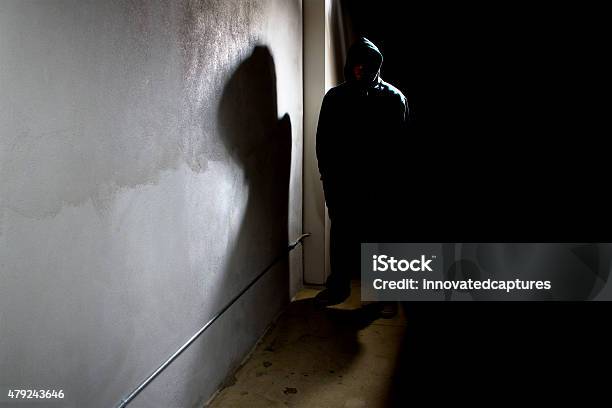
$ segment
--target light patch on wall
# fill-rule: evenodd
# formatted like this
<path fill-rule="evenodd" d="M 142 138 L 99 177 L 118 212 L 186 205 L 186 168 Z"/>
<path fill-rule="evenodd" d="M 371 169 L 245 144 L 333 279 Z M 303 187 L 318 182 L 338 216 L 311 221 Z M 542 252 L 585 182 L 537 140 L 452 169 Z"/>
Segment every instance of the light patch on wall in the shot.
<path fill-rule="evenodd" d="M 195 172 L 205 172 L 210 160 L 226 161 L 229 153 L 219 139 L 216 121 L 219 97 L 233 67 L 247 56 L 258 37 L 256 27 L 262 18 L 257 1 L 192 1 L 170 2 L 151 0 L 105 2 L 55 2 L 9 3 L 8 7 L 18 8 L 18 12 L 0 14 L 0 25 L 11 28 L 0 45 L 0 55 L 11 55 L 3 63 L 0 81 L 1 95 L 10 95 L 10 112 L 3 109 L 0 163 L 0 234 L 4 211 L 8 209 L 25 217 L 36 218 L 55 216 L 63 206 L 78 206 L 91 199 L 100 216 L 105 216 L 119 189 L 158 183 L 161 171 L 176 168 L 183 161 Z"/>
<path fill-rule="evenodd" d="M 255 29 L 263 19 L 258 2 L 250 1 L 192 0 L 184 2 L 183 19 L 180 25 L 179 41 L 184 63 L 183 79 L 185 100 L 182 123 L 184 127 L 181 147 L 186 157 L 187 163 L 193 168 L 200 166 L 198 159 L 206 152 L 211 159 L 222 159 L 221 152 L 216 135 L 216 110 L 223 87 L 229 78 L 230 71 L 247 56 L 258 37 Z M 241 117 L 235 117 L 238 122 Z"/>

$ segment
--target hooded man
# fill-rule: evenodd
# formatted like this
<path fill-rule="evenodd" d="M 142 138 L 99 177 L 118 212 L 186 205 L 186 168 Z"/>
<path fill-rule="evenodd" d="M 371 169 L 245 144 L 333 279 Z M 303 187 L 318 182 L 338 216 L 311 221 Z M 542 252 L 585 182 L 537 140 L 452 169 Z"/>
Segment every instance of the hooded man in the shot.
<path fill-rule="evenodd" d="M 331 273 L 326 283 L 327 289 L 317 294 L 317 303 L 324 305 L 331 305 L 343 302 L 350 294 L 351 273 L 360 269 L 360 242 L 365 236 L 372 238 L 393 213 L 387 189 L 392 188 L 397 174 L 395 156 L 399 147 L 399 139 L 408 114 L 407 100 L 398 89 L 380 78 L 383 56 L 372 42 L 362 37 L 349 48 L 344 71 L 345 82 L 329 90 L 323 99 L 316 136 L 316 153 L 327 207 L 331 223 L 330 238 L 330 255 Z"/>

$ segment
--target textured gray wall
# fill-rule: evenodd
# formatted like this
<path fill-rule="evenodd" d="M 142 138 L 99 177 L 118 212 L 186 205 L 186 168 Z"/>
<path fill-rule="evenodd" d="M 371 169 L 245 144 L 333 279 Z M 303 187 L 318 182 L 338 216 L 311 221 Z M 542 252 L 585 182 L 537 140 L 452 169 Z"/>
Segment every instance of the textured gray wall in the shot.
<path fill-rule="evenodd" d="M 38 1 L 2 0 L 0 10 L 0 385 L 64 388 L 68 407 L 112 407 L 190 336 L 301 232 L 302 88 L 301 1 L 274 0 L 174 1 L 137 0 L 127 1 Z M 278 265 L 132 403 L 134 407 L 189 407 L 201 405 L 245 354 L 302 280 L 300 247 Z"/>

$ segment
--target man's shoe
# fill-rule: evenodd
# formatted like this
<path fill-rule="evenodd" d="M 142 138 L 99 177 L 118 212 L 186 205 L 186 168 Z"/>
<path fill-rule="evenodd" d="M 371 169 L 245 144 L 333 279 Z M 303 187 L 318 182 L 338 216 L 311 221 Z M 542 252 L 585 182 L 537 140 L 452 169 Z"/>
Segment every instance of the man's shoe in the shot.
<path fill-rule="evenodd" d="M 315 302 L 318 306 L 323 307 L 335 305 L 339 304 L 345 301 L 350 295 L 350 291 L 343 292 L 328 290 L 330 289 L 325 289 L 318 293 L 315 297 Z"/>

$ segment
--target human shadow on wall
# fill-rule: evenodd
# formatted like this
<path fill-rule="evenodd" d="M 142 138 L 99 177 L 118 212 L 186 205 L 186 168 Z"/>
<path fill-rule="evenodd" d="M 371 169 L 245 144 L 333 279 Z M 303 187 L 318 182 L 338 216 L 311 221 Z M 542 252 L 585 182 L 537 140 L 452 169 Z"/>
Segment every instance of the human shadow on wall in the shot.
<path fill-rule="evenodd" d="M 221 139 L 231 158 L 242 170 L 234 179 L 234 191 L 248 189 L 248 198 L 238 233 L 228 249 L 224 274 L 215 291 L 218 297 L 214 304 L 215 311 L 220 309 L 243 289 L 251 280 L 274 262 L 274 265 L 258 283 L 242 296 L 242 300 L 248 299 L 255 289 L 261 298 L 254 306 L 252 298 L 247 303 L 239 301 L 227 312 L 234 315 L 229 322 L 235 329 L 232 342 L 237 341 L 240 345 L 220 345 L 224 353 L 223 360 L 229 362 L 229 374 L 239 364 L 244 355 L 260 336 L 281 307 L 289 301 L 289 270 L 288 256 L 279 256 L 288 250 L 288 209 L 292 139 L 291 123 L 288 113 L 279 119 L 277 109 L 276 75 L 273 57 L 267 47 L 256 46 L 251 55 L 240 64 L 226 84 L 221 97 L 217 116 Z"/>
<path fill-rule="evenodd" d="M 279 120 L 277 113 L 276 74 L 273 58 L 267 47 L 257 46 L 252 53 L 236 70 L 226 85 L 221 98 L 218 116 L 221 138 L 232 159 L 242 168 L 248 194 L 248 199 L 242 225 L 230 255 L 227 271 L 231 274 L 245 272 L 239 276 L 228 276 L 229 281 L 240 277 L 239 289 L 244 287 L 247 282 L 266 267 L 268 262 L 287 249 L 288 243 L 288 208 L 291 154 L 291 123 L 288 113 Z M 263 263 L 257 264 L 258 259 Z"/>

